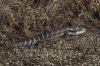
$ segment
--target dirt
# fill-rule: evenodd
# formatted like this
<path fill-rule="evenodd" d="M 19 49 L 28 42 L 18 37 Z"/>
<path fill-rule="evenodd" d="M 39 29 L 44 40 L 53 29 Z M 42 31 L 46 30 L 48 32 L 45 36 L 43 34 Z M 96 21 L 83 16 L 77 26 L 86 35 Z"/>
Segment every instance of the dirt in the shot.
<path fill-rule="evenodd" d="M 99 66 L 100 64 L 100 1 L 98 0 L 1 0 L 0 3 L 0 66 Z M 64 27 L 81 27 L 86 29 L 86 33 L 76 36 L 64 36 L 51 39 L 48 40 L 38 44 L 39 45 L 34 45 L 26 47 L 19 47 L 5 51 L 4 49 L 9 46 L 19 42 L 24 41 L 35 36 L 35 35 L 40 34 L 48 30 L 52 30 L 56 28 L 61 28 Z"/>

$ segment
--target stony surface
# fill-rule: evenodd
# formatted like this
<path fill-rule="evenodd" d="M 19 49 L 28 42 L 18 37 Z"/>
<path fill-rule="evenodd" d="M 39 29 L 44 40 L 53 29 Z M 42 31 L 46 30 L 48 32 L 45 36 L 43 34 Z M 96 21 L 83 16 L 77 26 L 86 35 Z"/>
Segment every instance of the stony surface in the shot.
<path fill-rule="evenodd" d="M 43 0 L 44 1 L 36 0 L 8 0 L 6 1 L 4 0 L 0 1 L 0 66 L 44 66 L 100 66 L 100 6 L 100 1 L 98 0 L 90 0 L 92 1 L 86 0 L 62 0 L 47 0 L 49 1 Z M 31 38 L 36 35 L 44 32 L 47 30 L 51 30 L 60 27 L 67 27 L 83 27 L 87 29 L 87 32 L 81 35 L 77 36 L 64 36 L 51 39 L 48 40 L 41 43 L 40 44 L 27 47 L 16 48 L 5 51 L 4 48 L 15 43 Z"/>

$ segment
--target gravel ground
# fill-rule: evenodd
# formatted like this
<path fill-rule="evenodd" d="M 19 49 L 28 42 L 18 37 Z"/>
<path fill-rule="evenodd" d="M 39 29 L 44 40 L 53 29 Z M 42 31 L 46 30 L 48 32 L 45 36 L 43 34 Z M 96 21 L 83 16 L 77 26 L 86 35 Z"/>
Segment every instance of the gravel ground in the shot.
<path fill-rule="evenodd" d="M 4 0 L 0 1 L 0 66 L 100 66 L 100 1 L 98 0 L 75 0 L 47 0 L 49 1 L 43 0 L 44 1 L 38 0 Z M 33 45 L 28 47 L 20 47 L 8 50 L 5 51 L 4 49 L 8 46 L 33 37 L 34 36 L 38 34 L 40 34 L 46 31 L 47 30 L 51 30 L 56 28 L 60 28 L 61 27 L 82 27 L 86 29 L 87 30 L 86 33 L 76 36 L 63 36 L 47 40 L 37 45 Z"/>

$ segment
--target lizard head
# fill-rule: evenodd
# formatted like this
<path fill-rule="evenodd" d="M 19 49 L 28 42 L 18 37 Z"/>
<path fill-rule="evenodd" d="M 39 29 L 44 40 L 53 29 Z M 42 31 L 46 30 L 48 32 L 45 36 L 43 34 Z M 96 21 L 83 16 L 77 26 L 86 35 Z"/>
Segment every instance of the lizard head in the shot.
<path fill-rule="evenodd" d="M 68 35 L 72 35 L 72 36 L 81 34 L 87 31 L 85 30 L 87 29 L 81 28 L 68 28 L 66 32 L 65 30 L 65 36 L 67 34 Z"/>

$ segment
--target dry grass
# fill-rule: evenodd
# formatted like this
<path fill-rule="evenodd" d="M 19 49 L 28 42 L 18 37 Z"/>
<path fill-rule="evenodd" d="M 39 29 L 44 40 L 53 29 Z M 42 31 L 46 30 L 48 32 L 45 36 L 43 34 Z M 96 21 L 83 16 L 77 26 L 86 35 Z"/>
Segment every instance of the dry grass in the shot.
<path fill-rule="evenodd" d="M 100 62 L 100 18 L 100 1 L 98 0 L 54 0 L 42 0 L 44 1 L 38 0 L 4 0 L 0 1 L 0 66 L 99 66 Z M 23 41 L 27 39 L 31 38 L 36 35 L 44 32 L 47 30 L 51 30 L 60 27 L 83 27 L 87 29 L 87 31 L 85 34 L 77 36 L 70 36 L 60 37 L 48 40 L 41 43 L 37 46 L 25 47 L 19 48 L 15 48 L 8 51 L 4 51 L 3 49 L 7 46 L 11 45 L 18 42 Z"/>

